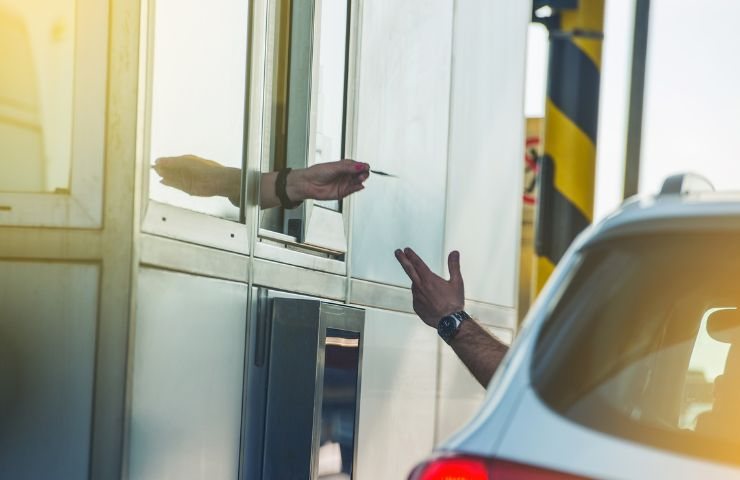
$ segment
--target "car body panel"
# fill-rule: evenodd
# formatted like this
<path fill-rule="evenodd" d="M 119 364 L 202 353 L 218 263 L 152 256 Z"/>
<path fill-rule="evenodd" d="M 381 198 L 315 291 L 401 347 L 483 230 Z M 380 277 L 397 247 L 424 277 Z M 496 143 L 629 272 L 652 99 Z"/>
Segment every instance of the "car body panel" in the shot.
<path fill-rule="evenodd" d="M 666 451 L 628 441 L 587 428 L 568 420 L 549 409 L 531 388 L 527 388 L 517 404 L 516 411 L 511 411 L 512 419 L 495 454 L 502 458 L 593 478 L 608 478 L 631 479 L 647 478 L 694 479 L 715 479 L 740 478 L 740 469 Z"/>
<path fill-rule="evenodd" d="M 559 264 L 527 316 L 518 336 L 490 384 L 484 404 L 474 418 L 459 432 L 440 447 L 439 451 L 495 457 L 589 477 L 604 478 L 740 478 L 740 467 L 722 464 L 663 450 L 599 432 L 573 422 L 553 411 L 542 402 L 531 386 L 530 373 L 533 354 L 540 331 L 577 269 L 583 249 L 602 242 L 626 237 L 668 232 L 687 233 L 711 230 L 740 230 L 740 195 L 701 194 L 697 195 L 669 195 L 647 198 L 634 198 L 625 203 L 622 208 L 599 223 L 586 229 L 573 243 Z"/>

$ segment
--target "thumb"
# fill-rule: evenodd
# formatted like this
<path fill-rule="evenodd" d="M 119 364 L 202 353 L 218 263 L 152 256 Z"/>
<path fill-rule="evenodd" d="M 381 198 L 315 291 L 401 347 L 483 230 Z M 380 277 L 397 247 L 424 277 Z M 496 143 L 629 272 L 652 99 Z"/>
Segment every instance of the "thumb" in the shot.
<path fill-rule="evenodd" d="M 457 251 L 452 251 L 448 257 L 448 267 L 450 274 L 450 282 L 457 283 L 462 283 L 462 276 L 460 268 L 460 253 Z"/>

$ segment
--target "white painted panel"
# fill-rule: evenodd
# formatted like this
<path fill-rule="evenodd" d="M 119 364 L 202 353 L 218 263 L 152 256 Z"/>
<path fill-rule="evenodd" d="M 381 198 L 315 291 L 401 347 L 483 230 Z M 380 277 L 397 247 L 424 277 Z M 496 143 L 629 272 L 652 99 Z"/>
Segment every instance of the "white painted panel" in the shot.
<path fill-rule="evenodd" d="M 486 394 L 486 389 L 481 386 L 451 348 L 439 339 L 440 351 L 437 422 L 435 444 L 441 445 L 471 420 L 482 405 Z M 488 325 L 484 325 L 488 330 L 507 345 L 511 343 L 513 336 L 512 330 Z"/>
<path fill-rule="evenodd" d="M 452 14 L 452 2 L 445 0 L 374 0 L 364 2 L 362 16 L 362 36 L 360 50 L 359 95 L 356 129 L 356 151 L 351 153 L 357 160 L 369 163 L 374 168 L 395 174 L 398 178 L 371 176 L 364 191 L 353 202 L 353 245 L 352 254 L 353 276 L 366 280 L 403 285 L 410 283 L 392 254 L 396 248 L 410 246 L 418 251 L 435 271 L 441 271 L 441 254 L 443 246 L 447 147 Z"/>
<path fill-rule="evenodd" d="M 357 479 L 361 480 L 405 478 L 414 465 L 431 453 L 434 443 L 435 406 L 436 402 L 437 342 L 436 333 L 412 315 L 370 309 L 366 312 L 358 442 Z"/>
<path fill-rule="evenodd" d="M 482 404 L 486 391 L 475 379 L 451 348 L 440 340 L 439 393 L 439 400 L 435 444 L 439 445 L 469 421 Z"/>
<path fill-rule="evenodd" d="M 39 479 L 50 478 L 87 479 L 91 428 L 98 289 L 98 266 L 85 265 L 0 262 L 0 477 L 12 479 Z"/>
<path fill-rule="evenodd" d="M 130 479 L 195 479 L 236 478 L 238 472 L 247 296 L 247 285 L 144 268 L 140 271 L 133 365 L 132 411 L 130 420 L 129 471 Z"/>
<path fill-rule="evenodd" d="M 523 179 L 524 127 L 525 48 L 527 28 L 531 14 L 530 2 L 513 2 L 509 0 L 467 0 L 455 2 L 453 62 L 449 149 L 449 167 L 445 250 L 461 250 L 461 262 L 468 298 L 510 307 L 516 305 L 516 286 Z"/>

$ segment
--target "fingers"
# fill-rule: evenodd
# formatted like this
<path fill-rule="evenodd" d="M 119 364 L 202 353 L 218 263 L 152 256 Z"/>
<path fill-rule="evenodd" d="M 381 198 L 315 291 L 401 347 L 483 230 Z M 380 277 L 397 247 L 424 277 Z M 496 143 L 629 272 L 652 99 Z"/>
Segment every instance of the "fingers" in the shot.
<path fill-rule="evenodd" d="M 350 185 L 343 189 L 336 195 L 338 199 L 342 199 L 352 194 L 362 190 L 366 187 L 365 186 L 361 184 L 357 184 L 355 185 Z"/>
<path fill-rule="evenodd" d="M 161 176 L 163 176 L 172 168 L 173 164 L 171 157 L 161 157 L 156 159 L 152 167 L 155 171 L 157 173 Z"/>
<path fill-rule="evenodd" d="M 356 185 L 357 184 L 361 184 L 365 182 L 368 178 L 369 176 L 369 172 L 363 172 L 359 174 L 354 174 L 350 177 L 351 179 L 351 183 Z"/>
<path fill-rule="evenodd" d="M 430 275 L 434 275 L 434 274 L 425 263 L 411 248 L 408 247 L 404 249 L 405 255 L 408 259 L 415 270 L 418 274 L 420 278 L 428 277 Z"/>
<path fill-rule="evenodd" d="M 166 167 L 173 162 L 174 158 L 172 157 L 160 157 L 155 160 L 154 166 L 155 164 L 155 168 L 158 167 Z"/>
<path fill-rule="evenodd" d="M 364 163 L 355 161 L 350 159 L 344 159 L 336 162 L 333 162 L 336 169 L 336 173 L 350 175 L 355 176 L 359 174 L 368 173 L 370 168 L 369 164 Z"/>
<path fill-rule="evenodd" d="M 450 274 L 450 282 L 457 283 L 462 282 L 462 276 L 460 266 L 460 255 L 458 251 L 452 251 L 448 257 L 448 267 Z"/>
<path fill-rule="evenodd" d="M 215 161 L 189 154 L 185 155 L 170 157 L 160 157 L 155 160 L 155 171 L 158 167 L 175 169 L 205 167 L 223 167 L 223 165 Z"/>
<path fill-rule="evenodd" d="M 194 160 L 205 160 L 194 156 L 188 155 L 183 156 L 167 157 L 160 157 L 155 160 L 155 169 L 159 168 L 164 169 L 179 169 L 186 165 Z"/>
<path fill-rule="evenodd" d="M 399 249 L 395 250 L 395 255 L 405 272 L 411 280 L 413 284 L 417 284 L 420 282 L 420 278 L 412 263 L 411 262 L 403 251 Z"/>

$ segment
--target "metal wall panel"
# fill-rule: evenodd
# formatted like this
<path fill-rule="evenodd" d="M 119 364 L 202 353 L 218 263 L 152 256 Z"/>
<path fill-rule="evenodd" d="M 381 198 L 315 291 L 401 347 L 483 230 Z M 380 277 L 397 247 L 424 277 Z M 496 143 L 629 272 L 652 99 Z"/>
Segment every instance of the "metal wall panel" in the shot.
<path fill-rule="evenodd" d="M 415 464 L 431 453 L 434 443 L 437 378 L 437 358 L 438 350 L 436 333 L 413 315 L 370 309 L 366 311 L 364 353 L 361 392 L 358 446 L 357 479 L 362 480 L 393 478 L 405 478 Z"/>
<path fill-rule="evenodd" d="M 439 380 L 437 404 L 437 426 L 435 444 L 440 445 L 471 420 L 482 404 L 486 391 L 473 376 L 453 350 L 440 339 L 439 372 Z M 505 344 L 510 345 L 514 335 L 514 330 L 507 328 L 503 328 L 489 324 L 483 322 L 483 326 Z"/>
<path fill-rule="evenodd" d="M 531 15 L 531 2 L 513 2 L 509 0 L 466 0 L 455 3 L 449 150 L 449 172 L 447 198 L 445 246 L 447 250 L 457 249 L 461 251 L 461 262 L 468 298 L 509 307 L 516 306 L 516 293 L 522 197 L 523 191 L 525 52 L 527 26 Z"/>
<path fill-rule="evenodd" d="M 452 32 L 452 3 L 445 0 L 375 0 L 363 2 L 362 33 L 359 64 L 359 101 L 357 113 L 355 158 L 381 170 L 395 174 L 398 178 L 371 176 L 364 191 L 353 201 L 353 234 L 352 269 L 354 278 L 407 286 L 409 282 L 392 254 L 396 248 L 410 246 L 420 253 L 434 271 L 441 271 L 441 253 L 443 247 L 450 81 L 450 63 Z"/>
<path fill-rule="evenodd" d="M 142 267 L 139 278 L 137 316 L 135 326 L 128 469 L 130 479 L 160 479 L 164 478 L 193 479 L 236 478 L 238 474 L 247 298 L 247 285 L 151 269 Z"/>
<path fill-rule="evenodd" d="M 97 265 L 49 264 L 2 261 L 0 265 L 0 477 L 16 479 L 66 478 L 73 479 L 87 479 L 91 428 L 99 269 Z"/>
<path fill-rule="evenodd" d="M 439 445 L 449 438 L 453 433 L 468 422 L 481 405 L 486 391 L 475 379 L 451 348 L 440 340 L 440 362 L 439 366 L 438 411 L 436 421 L 436 433 L 435 444 Z"/>
<path fill-rule="evenodd" d="M 440 445 L 471 420 L 483 403 L 486 391 L 476 380 L 452 349 L 439 339 L 440 350 L 438 396 L 435 445 Z M 489 331 L 505 344 L 510 345 L 513 339 L 513 329 L 503 328 L 487 323 L 482 323 Z"/>

